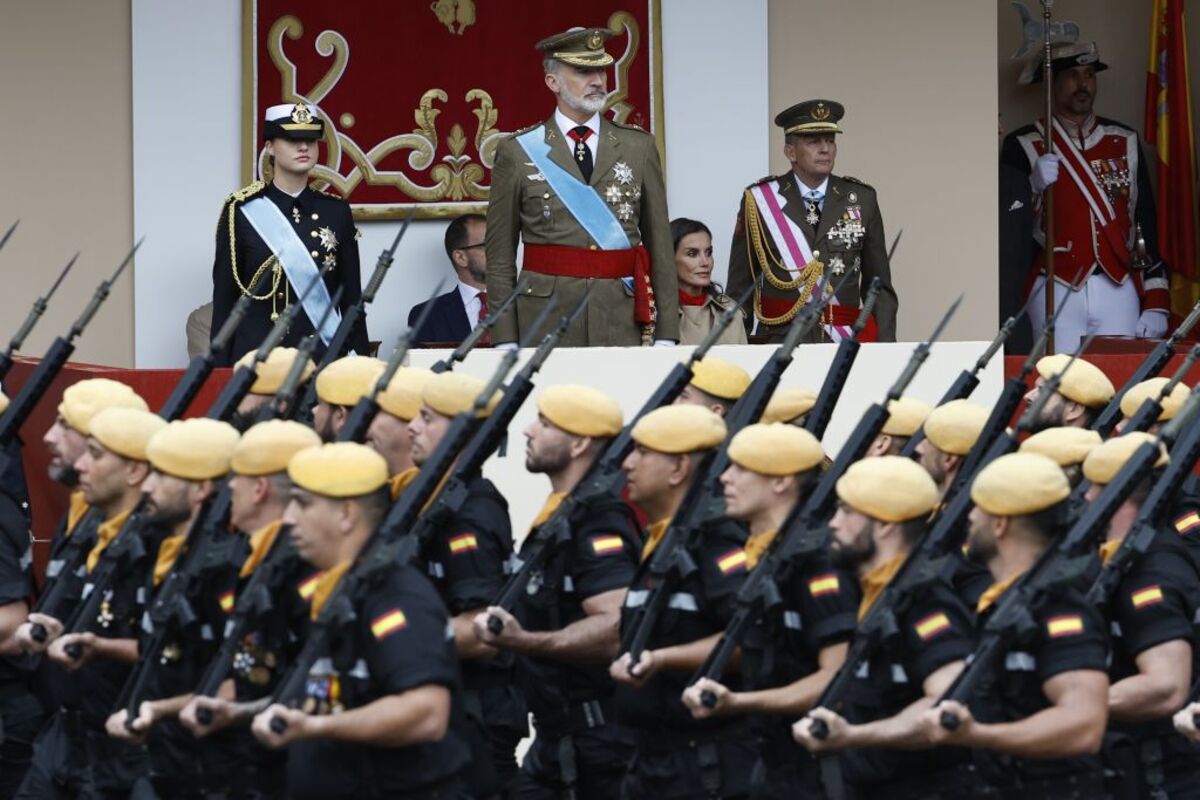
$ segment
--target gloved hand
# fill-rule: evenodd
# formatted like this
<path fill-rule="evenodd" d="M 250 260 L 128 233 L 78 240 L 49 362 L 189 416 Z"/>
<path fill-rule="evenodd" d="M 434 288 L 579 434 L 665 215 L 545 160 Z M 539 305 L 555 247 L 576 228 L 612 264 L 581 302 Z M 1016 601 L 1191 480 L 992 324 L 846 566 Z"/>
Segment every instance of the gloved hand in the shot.
<path fill-rule="evenodd" d="M 1042 193 L 1049 186 L 1055 183 L 1058 179 L 1060 164 L 1060 157 L 1054 154 L 1046 154 L 1039 157 L 1033 167 L 1030 178 L 1032 190 L 1036 193 Z"/>
<path fill-rule="evenodd" d="M 1142 312 L 1135 327 L 1135 335 L 1140 338 L 1149 338 L 1154 339 L 1161 338 L 1165 335 L 1168 325 L 1168 316 L 1166 312 L 1158 309 L 1147 309 Z"/>
<path fill-rule="evenodd" d="M 654 339 L 652 345 L 654 347 L 673 347 L 677 345 L 677 342 L 673 340 L 661 339 Z"/>

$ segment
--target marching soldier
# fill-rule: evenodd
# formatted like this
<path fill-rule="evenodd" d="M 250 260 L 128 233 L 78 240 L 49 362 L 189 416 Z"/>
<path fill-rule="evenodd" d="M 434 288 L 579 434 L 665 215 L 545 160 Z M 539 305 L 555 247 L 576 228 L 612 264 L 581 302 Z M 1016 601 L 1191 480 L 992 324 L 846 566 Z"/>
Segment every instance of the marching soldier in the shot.
<path fill-rule="evenodd" d="M 681 699 L 690 677 L 702 664 L 728 621 L 736 593 L 746 575 L 745 531 L 739 523 L 724 519 L 704 530 L 691 556 L 699 567 L 679 584 L 637 663 L 625 652 L 610 667 L 610 676 L 619 683 L 617 698 L 619 719 L 636 731 L 638 752 L 630 765 L 622 796 L 629 800 L 687 798 L 744 798 L 750 792 L 750 773 L 759 754 L 747 719 L 727 716 L 695 721 Z M 705 452 L 722 444 L 727 431 L 722 418 L 707 408 L 674 404 L 647 413 L 632 429 L 635 448 L 623 465 L 628 478 L 629 496 L 653 521 L 622 612 L 622 631 L 635 623 L 647 599 L 648 565 L 696 475 Z M 740 682 L 731 678 L 730 689 L 739 690 Z"/>
<path fill-rule="evenodd" d="M 250 735 L 249 726 L 254 715 L 264 707 L 263 698 L 268 698 L 298 646 L 308 615 L 309 605 L 300 592 L 303 586 L 313 584 L 313 568 L 298 558 L 290 558 L 278 585 L 268 587 L 274 599 L 270 610 L 245 637 L 231 664 L 226 665 L 229 674 L 217 697 L 192 696 L 178 716 L 181 724 L 199 738 L 234 728 L 223 744 L 238 762 L 230 770 L 233 796 L 256 800 L 282 797 L 286 782 L 284 754 L 265 749 Z M 311 429 L 292 421 L 271 420 L 252 427 L 239 440 L 230 458 L 231 526 L 248 538 L 249 554 L 238 573 L 235 587 L 211 586 L 223 609 L 233 606 L 233 594 L 239 595 L 257 569 L 271 556 L 279 537 L 289 535 L 282 522 L 293 485 L 286 471 L 290 458 L 300 451 L 320 445 L 320 439 Z M 206 708 L 211 716 L 208 725 L 197 720 L 198 708 Z"/>
<path fill-rule="evenodd" d="M 1055 308 L 1069 303 L 1057 321 L 1056 344 L 1060 351 L 1071 352 L 1086 334 L 1095 333 L 1158 338 L 1168 329 L 1170 269 L 1159 258 L 1154 194 L 1136 131 L 1120 123 L 1094 114 L 1098 72 L 1106 70 L 1094 42 L 1059 45 L 1052 53 L 1053 95 L 1053 155 L 1044 150 L 1045 119 L 1019 129 L 1004 139 L 1000 162 L 1029 177 L 1035 203 L 1034 241 L 1028 244 L 1037 249 L 1026 288 L 1036 296 L 1028 310 L 1033 330 L 1039 330 L 1045 322 L 1045 279 L 1044 191 L 1054 185 Z M 1041 80 L 1042 70 L 1038 69 L 1028 77 Z"/>
<path fill-rule="evenodd" d="M 1094 798 L 1106 796 L 1098 753 L 1105 728 L 1109 686 L 1106 661 L 1107 645 L 1104 620 L 1073 588 L 1067 587 L 1032 612 L 1032 623 L 1010 650 L 993 683 L 972 709 L 953 701 L 944 701 L 922 715 L 921 725 L 930 743 L 975 749 L 983 782 L 999 787 L 999 797 L 1027 800 L 1042 798 Z M 982 626 L 1003 597 L 1062 531 L 1068 509 L 1069 484 L 1061 469 L 1049 458 L 1031 453 L 1012 453 L 996 459 L 980 471 L 973 482 L 968 550 L 971 559 L 985 563 L 997 582 L 980 598 L 977 610 Z M 948 711 L 957 716 L 961 723 L 953 732 L 940 725 L 941 713 Z"/>
<path fill-rule="evenodd" d="M 779 587 L 785 601 L 748 632 L 742 644 L 742 691 L 731 691 L 719 682 L 704 677 L 684 691 L 683 700 L 696 720 L 717 716 L 751 716 L 761 744 L 760 758 L 754 770 L 752 798 L 771 798 L 817 796 L 820 790 L 815 762 L 791 739 L 791 721 L 808 712 L 843 662 L 854 630 L 858 597 L 849 574 L 833 568 L 827 552 L 803 561 Z M 754 570 L 794 506 L 803 501 L 816 480 L 825 455 L 818 441 L 808 431 L 780 424 L 759 424 L 746 427 L 731 440 L 728 452 L 732 463 L 721 477 L 728 516 L 747 523 L 750 533 L 745 548 L 748 570 Z M 712 692 L 718 701 L 711 710 L 703 705 L 703 692 Z"/>
<path fill-rule="evenodd" d="M 229 366 L 235 354 L 257 349 L 282 311 L 299 299 L 323 268 L 331 267 L 322 286 L 316 286 L 305 300 L 302 309 L 283 341 L 293 346 L 312 332 L 339 287 L 342 291 L 340 307 L 343 312 L 362 297 L 357 234 L 349 204 L 343 199 L 308 187 L 308 176 L 318 160 L 318 144 L 325 134 L 322 113 L 312 105 L 300 103 L 272 106 L 265 111 L 263 136 L 274 173 L 271 183 L 257 181 L 231 194 L 223 204 L 217 227 L 213 277 L 213 304 L 212 335 L 219 331 L 239 296 L 250 295 L 256 301 L 235 333 L 225 353 L 214 353 L 219 365 Z M 364 320 L 351 336 L 350 349 L 365 355 L 369 346 Z M 336 312 L 329 315 L 319 335 L 327 346 L 341 318 Z"/>
<path fill-rule="evenodd" d="M 462 701 L 468 721 L 472 759 L 471 788 L 479 798 L 507 790 L 516 776 L 515 747 L 528 731 L 525 703 L 514 685 L 513 657 L 481 642 L 474 634 L 473 621 L 503 589 L 506 565 L 512 556 L 513 543 L 507 502 L 489 480 L 477 474 L 467 480 L 467 496 L 457 513 L 440 522 L 417 558 L 433 578 L 433 583 L 451 615 L 455 633 L 455 648 L 461 663 L 463 686 Z M 457 415 L 469 411 L 484 388 L 483 380 L 455 372 L 446 372 L 429 377 L 423 389 L 421 410 L 409 424 L 414 461 L 420 468 L 431 455 Z M 498 399 L 497 394 L 485 410 L 490 413 Z"/>
<path fill-rule="evenodd" d="M 538 732 L 524 760 L 513 796 L 524 798 L 558 798 L 570 790 L 578 798 L 605 800 L 619 796 L 622 778 L 634 750 L 631 731 L 618 725 L 612 698 L 614 688 L 606 667 L 618 653 L 620 609 L 636 567 L 640 532 L 628 506 L 617 497 L 581 504 L 570 516 L 568 541 L 550 544 L 554 551 L 527 587 L 527 593 L 512 614 L 494 605 L 475 618 L 475 633 L 484 643 L 518 654 L 517 673 Z M 521 556 L 528 559 L 540 525 L 549 520 L 623 426 L 621 407 L 604 394 L 585 386 L 563 385 L 547 388 L 538 401 L 538 419 L 527 428 L 526 469 L 547 474 L 553 489 L 524 542 Z M 504 622 L 502 633 L 493 635 L 486 626 L 490 614 Z"/>
<path fill-rule="evenodd" d="M 676 400 L 676 404 L 690 404 L 704 407 L 723 417 L 751 384 L 751 377 L 743 368 L 725 360 L 709 356 L 693 364 L 693 375 Z"/>
<path fill-rule="evenodd" d="M 918 798 L 922 800 L 960 798 L 977 788 L 965 752 L 955 749 L 921 750 L 920 713 L 931 706 L 957 676 L 973 643 L 971 614 L 948 581 L 937 576 L 919 591 L 911 604 L 896 616 L 896 632 L 859 672 L 841 711 L 819 707 L 792 727 L 797 741 L 813 753 L 843 752 L 844 781 L 862 797 Z M 857 569 L 863 594 L 857 617 L 864 617 L 902 566 L 913 546 L 928 527 L 927 519 L 938 502 L 938 491 L 930 476 L 911 460 L 898 456 L 883 456 L 854 463 L 837 483 L 839 506 L 831 522 L 835 561 Z M 828 737 L 821 740 L 812 735 L 812 720 L 821 719 L 828 728 Z"/>
<path fill-rule="evenodd" d="M 195 604 L 196 626 L 180 632 L 177 639 L 166 646 L 156 662 L 145 659 L 144 647 L 155 631 L 150 616 L 138 621 L 142 640 L 133 647 L 141 670 L 154 670 L 136 718 L 127 726 L 128 716 L 124 706 L 114 712 L 116 697 L 110 703 L 105 729 L 114 739 L 130 743 L 147 742 L 150 764 L 150 780 L 159 796 L 201 800 L 227 790 L 232 776 L 233 756 L 212 739 L 198 743 L 176 720 L 200 676 L 198 670 L 210 658 L 224 621 L 223 589 L 206 593 Z M 146 444 L 146 455 L 152 469 L 141 488 L 147 497 L 150 521 L 165 528 L 167 534 L 158 545 L 149 581 L 143 581 L 141 592 L 151 597 L 163 583 L 180 556 L 193 542 L 188 539 L 198 518 L 208 508 L 207 501 L 219 491 L 218 484 L 228 472 L 231 458 L 240 436 L 229 423 L 204 418 L 173 422 L 160 429 Z M 214 585 L 221 586 L 221 574 L 216 571 Z"/>
<path fill-rule="evenodd" d="M 1063 471 L 1073 490 L 1083 479 L 1083 465 L 1090 452 L 1102 443 L 1099 433 L 1091 429 L 1074 427 L 1056 427 L 1043 430 L 1025 439 L 1018 448 L 1018 452 L 1040 454 L 1048 457 L 1055 461 Z"/>
<path fill-rule="evenodd" d="M 1132 739 L 1133 764 L 1108 764 L 1112 767 L 1128 767 L 1123 778 L 1125 793 L 1117 796 L 1148 797 L 1164 800 L 1195 796 L 1200 778 L 1200 749 L 1174 733 L 1170 718 L 1186 702 L 1197 658 L 1192 624 L 1200 607 L 1200 571 L 1178 536 L 1168 528 L 1156 530 L 1152 543 L 1123 576 L 1106 609 L 1112 645 L 1108 696 L 1109 730 Z M 1110 483 L 1140 445 L 1155 440 L 1150 434 L 1133 432 L 1107 441 L 1089 453 L 1082 470 L 1091 483 L 1086 498 L 1094 500 L 1104 485 Z M 1152 486 L 1155 472 L 1113 514 L 1099 556 L 1106 564 L 1131 531 L 1131 525 Z"/>
<path fill-rule="evenodd" d="M 760 418 L 760 422 L 767 423 L 781 422 L 800 427 L 804 426 L 808 413 L 816 404 L 817 394 L 810 389 L 802 387 L 791 387 L 787 388 L 778 388 L 772 395 Z"/>
<path fill-rule="evenodd" d="M 1117 423 L 1115 430 L 1119 435 L 1123 431 L 1130 419 L 1134 417 L 1144 402 L 1149 399 L 1159 400 L 1160 395 L 1170 379 L 1166 377 L 1156 377 L 1141 382 L 1129 388 L 1121 398 L 1120 407 L 1123 419 Z M 1157 418 L 1146 430 L 1151 433 L 1157 433 L 1162 424 L 1172 419 L 1182 407 L 1189 394 L 1188 386 L 1181 382 L 1175 385 L 1171 393 L 1160 400 L 1161 410 Z"/>
<path fill-rule="evenodd" d="M 1069 356 L 1063 353 L 1042 357 L 1036 364 L 1037 377 L 1034 386 L 1025 396 L 1026 403 L 1033 403 L 1048 379 L 1065 370 L 1055 396 L 1043 406 L 1039 415 L 1033 422 L 1033 431 L 1037 432 L 1051 427 L 1067 426 L 1087 428 L 1113 397 L 1116 391 L 1108 377 L 1096 366 L 1081 358 L 1076 358 L 1072 364 Z"/>
<path fill-rule="evenodd" d="M 433 373 L 424 369 L 401 367 L 396 372 L 385 389 L 377 397 L 379 410 L 368 429 L 365 443 L 384 456 L 388 464 L 392 500 L 396 500 L 407 486 L 417 476 L 418 468 L 413 459 L 411 435 L 407 427 L 419 413 L 421 405 L 421 395 L 425 385 Z"/>
<path fill-rule="evenodd" d="M 546 85 L 558 98 L 555 113 L 543 123 L 503 139 L 496 150 L 488 208 L 486 239 L 488 295 L 497 304 L 512 293 L 516 277 L 516 254 L 519 240 L 524 242 L 523 270 L 533 273 L 533 281 L 493 329 L 493 343 L 511 345 L 521 339 L 546 302 L 572 308 L 587 287 L 594 287 L 589 307 L 559 343 L 565 346 L 668 344 L 679 341 L 677 278 L 661 165 L 654 137 L 638 128 L 613 122 L 602 116 L 608 93 L 607 67 L 614 62 L 603 46 L 613 33 L 605 28 L 574 29 L 540 41 Z"/>
<path fill-rule="evenodd" d="M 932 410 L 923 424 L 925 436 L 917 446 L 916 451 L 919 463 L 924 467 L 937 484 L 940 495 L 943 499 L 956 480 L 964 459 L 976 443 L 989 417 L 989 409 L 966 400 L 953 400 Z"/>
<path fill-rule="evenodd" d="M 46 629 L 47 654 L 55 669 L 67 670 L 54 676 L 61 704 L 34 744 L 33 761 L 16 797 L 47 798 L 128 794 L 147 768 L 145 751 L 109 739 L 104 732 L 104 723 L 138 657 L 137 633 L 144 604 L 140 591 L 147 571 L 133 568 L 104 596 L 97 619 L 81 621 L 91 630 L 63 634 L 63 622 L 45 615 L 33 615 Z M 86 502 L 100 512 L 101 520 L 86 558 L 83 590 L 88 591 L 87 579 L 128 519 L 151 472 L 146 453 L 149 442 L 167 423 L 142 408 L 110 407 L 92 415 L 86 424 L 89 436 L 83 453 L 75 463 Z M 64 398 L 65 417 L 76 417 L 78 397 Z M 70 645 L 79 647 L 78 659 L 69 654 Z"/>
<path fill-rule="evenodd" d="M 813 336 L 816 341 L 839 341 L 849 336 L 867 286 L 878 276 L 881 282 L 873 315 L 859 339 L 866 341 L 895 341 L 898 300 L 892 284 L 882 220 L 874 188 L 856 179 L 832 174 L 837 153 L 836 135 L 842 132 L 838 123 L 845 113 L 842 104 L 827 100 L 806 100 L 776 115 L 774 123 L 785 131 L 784 153 L 792 167 L 786 175 L 766 177 L 745 189 L 735 228 L 728 270 L 729 294 L 739 298 L 750 284 L 757 286 L 746 325 L 758 321 L 758 332 L 781 341 L 789 325 L 827 274 L 834 285 L 846 270 L 859 266 L 860 272 L 827 307 Z"/>
<path fill-rule="evenodd" d="M 407 800 L 459 800 L 464 794 L 460 776 L 467 764 L 467 750 L 448 725 L 459 681 L 447 613 L 427 580 L 413 564 L 397 564 L 366 592 L 353 598 L 355 621 L 340 635 L 335 656 L 315 663 L 307 684 L 307 696 L 301 710 L 274 703 L 256 717 L 251 731 L 267 747 L 288 748 L 286 796 L 295 800 L 348 800 L 375 796 Z M 312 601 L 312 618 L 316 618 L 383 518 L 389 505 L 387 466 L 382 457 L 365 446 L 353 443 L 337 443 L 301 450 L 289 462 L 288 473 L 294 486 L 284 521 L 301 557 L 324 573 Z M 287 723 L 282 734 L 271 729 L 274 717 Z"/>
<path fill-rule="evenodd" d="M 294 348 L 276 347 L 271 350 L 266 359 L 255 368 L 255 381 L 238 405 L 229 421 L 239 432 L 244 432 L 254 424 L 257 414 L 273 400 L 274 396 L 286 379 L 299 352 Z M 306 364 L 302 372 L 301 385 L 310 379 L 315 368 L 310 357 L 306 359 Z M 234 367 L 250 366 L 253 362 L 255 352 L 249 352 L 238 360 Z"/>
<path fill-rule="evenodd" d="M 387 366 L 384 362 L 373 357 L 353 355 L 342 358 L 327 365 L 316 377 L 316 393 L 318 401 L 313 408 L 313 427 L 325 443 L 334 442 L 348 418 L 353 407 L 376 383 Z"/>
<path fill-rule="evenodd" d="M 867 452 L 866 456 L 899 455 L 914 435 L 921 431 L 933 409 L 927 404 L 915 398 L 904 396 L 888 402 L 888 417 L 883 427 L 872 443 Z M 920 450 L 918 445 L 917 454 L 920 460 Z"/>

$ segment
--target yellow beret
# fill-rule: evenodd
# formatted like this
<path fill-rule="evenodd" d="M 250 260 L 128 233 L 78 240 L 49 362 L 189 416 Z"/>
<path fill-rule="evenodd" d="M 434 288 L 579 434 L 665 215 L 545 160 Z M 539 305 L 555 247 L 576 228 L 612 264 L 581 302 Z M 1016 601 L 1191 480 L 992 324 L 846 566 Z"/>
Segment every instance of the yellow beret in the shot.
<path fill-rule="evenodd" d="M 170 423 L 152 436 L 146 447 L 146 457 L 156 470 L 181 479 L 197 481 L 220 477 L 229 471 L 230 459 L 239 439 L 238 431 L 227 423 L 206 418 L 194 418 Z"/>
<path fill-rule="evenodd" d="M 0 414 L 4 413 L 8 407 L 10 402 L 8 397 L 2 392 L 0 392 Z"/>
<path fill-rule="evenodd" d="M 1112 383 L 1102 371 L 1094 365 L 1080 358 L 1076 358 L 1064 375 L 1059 387 L 1058 392 L 1070 400 L 1091 408 L 1101 407 L 1108 403 L 1116 393 Z M 1037 363 L 1036 367 L 1040 376 L 1047 380 L 1062 371 L 1070 361 L 1070 356 L 1061 353 L 1042 357 Z"/>
<path fill-rule="evenodd" d="M 819 441 L 808 431 L 793 425 L 782 423 L 760 423 L 747 426 L 732 437 L 728 450 L 730 461 L 745 469 L 767 476 L 787 476 L 808 470 L 820 464 L 825 457 Z"/>
<path fill-rule="evenodd" d="M 377 397 L 377 401 L 382 410 L 404 421 L 410 421 L 418 415 L 420 409 L 422 392 L 426 384 L 434 373 L 427 369 L 422 368 L 400 367 L 393 376 L 388 385 Z"/>
<path fill-rule="evenodd" d="M 256 367 L 256 379 L 249 391 L 252 395 L 274 395 L 283 383 L 292 368 L 298 353 L 297 348 L 277 347 L 272 349 L 265 360 Z M 251 351 L 238 360 L 234 368 L 252 365 L 256 351 Z M 312 374 L 315 368 L 311 358 L 306 357 L 306 362 L 301 380 L 307 380 Z"/>
<path fill-rule="evenodd" d="M 486 387 L 486 382 L 473 376 L 455 372 L 444 372 L 433 376 L 428 379 L 422 392 L 422 401 L 438 414 L 448 417 L 453 417 L 471 409 L 476 399 Z M 490 399 L 481 416 L 488 416 L 499 402 L 501 394 L 498 389 Z"/>
<path fill-rule="evenodd" d="M 1035 453 L 1047 456 L 1063 467 L 1082 464 L 1089 453 L 1103 441 L 1098 432 L 1090 429 L 1074 427 L 1053 427 L 1034 434 L 1021 443 L 1019 452 Z"/>
<path fill-rule="evenodd" d="M 929 404 L 912 397 L 903 396 L 888 403 L 889 416 L 880 433 L 892 436 L 912 437 L 925 423 L 932 409 Z"/>
<path fill-rule="evenodd" d="M 751 382 L 751 376 L 742 368 L 730 362 L 712 357 L 708 357 L 694 363 L 691 385 L 712 396 L 726 400 L 738 400 Z"/>
<path fill-rule="evenodd" d="M 974 445 L 987 421 L 990 414 L 989 409 L 966 400 L 954 400 L 933 409 L 924 421 L 924 432 L 927 439 L 941 451 L 954 455 L 966 455 Z"/>
<path fill-rule="evenodd" d="M 939 502 L 939 493 L 936 485 L 926 470 L 910 458 L 899 456 L 888 455 L 861 460 L 851 465 L 837 482 L 836 489 L 839 499 L 859 512 L 875 519 L 887 522 L 902 522 L 929 515 Z"/>
<path fill-rule="evenodd" d="M 1157 377 L 1142 382 L 1130 388 L 1122 398 L 1120 405 L 1122 414 L 1127 418 L 1133 417 L 1146 399 L 1158 399 L 1169 380 L 1165 377 Z M 1164 422 L 1173 418 L 1183 406 L 1189 395 L 1189 389 L 1182 382 L 1177 384 L 1169 395 L 1161 400 L 1162 410 L 1156 421 Z"/>
<path fill-rule="evenodd" d="M 272 420 L 254 425 L 243 434 L 232 453 L 230 467 L 232 472 L 246 476 L 264 476 L 286 471 L 291 458 L 300 450 L 321 445 L 321 438 L 310 428 L 296 421 Z"/>
<path fill-rule="evenodd" d="M 547 388 L 540 396 L 538 402 L 539 412 L 555 426 L 570 434 L 588 437 L 613 437 L 619 433 L 623 425 L 623 413 L 617 402 L 596 389 L 582 385 L 560 385 Z"/>
<path fill-rule="evenodd" d="M 1038 453 L 1018 452 L 1004 455 L 992 461 L 978 472 L 971 486 L 971 500 L 984 511 L 997 516 L 1020 516 L 1042 511 L 1067 498 L 1071 490 L 1066 474 L 1053 459 Z"/>
<path fill-rule="evenodd" d="M 331 498 L 352 498 L 369 494 L 383 487 L 388 481 L 388 469 L 385 459 L 369 447 L 357 443 L 339 442 L 301 450 L 294 455 L 288 465 L 288 473 L 294 484 L 312 493 Z"/>
<path fill-rule="evenodd" d="M 791 422 L 810 411 L 815 404 L 817 397 L 816 393 L 809 389 L 800 387 L 779 389 L 775 392 L 768 403 L 761 417 L 761 422 L 767 423 L 782 422 Z"/>
<path fill-rule="evenodd" d="M 1157 442 L 1156 436 L 1143 432 L 1132 432 L 1107 440 L 1092 450 L 1083 463 L 1084 476 L 1094 484 L 1106 484 L 1112 481 L 1120 470 L 1129 460 L 1137 449 L 1144 444 Z M 1160 454 L 1154 466 L 1160 468 L 1168 463 L 1167 451 L 1159 444 Z"/>
<path fill-rule="evenodd" d="M 354 355 L 341 358 L 329 364 L 316 376 L 316 390 L 319 399 L 327 404 L 341 406 L 354 406 L 364 395 L 368 394 L 386 367 L 385 362 L 371 357 Z"/>
<path fill-rule="evenodd" d="M 146 410 L 130 408 L 111 407 L 99 411 L 92 419 L 90 425 L 90 435 L 108 450 L 124 458 L 140 461 L 147 461 L 146 452 L 148 441 L 159 431 L 167 426 L 166 420 Z"/>
<path fill-rule="evenodd" d="M 97 412 L 105 408 L 116 407 L 148 410 L 147 403 L 126 384 L 103 378 L 95 378 L 82 380 L 65 389 L 58 411 L 69 426 L 85 436 L 90 434 L 90 422 Z"/>
<path fill-rule="evenodd" d="M 684 454 L 715 447 L 724 441 L 727 430 L 723 419 L 709 408 L 693 405 L 669 405 L 648 412 L 635 424 L 631 433 L 635 443 L 658 452 L 672 454 Z"/>

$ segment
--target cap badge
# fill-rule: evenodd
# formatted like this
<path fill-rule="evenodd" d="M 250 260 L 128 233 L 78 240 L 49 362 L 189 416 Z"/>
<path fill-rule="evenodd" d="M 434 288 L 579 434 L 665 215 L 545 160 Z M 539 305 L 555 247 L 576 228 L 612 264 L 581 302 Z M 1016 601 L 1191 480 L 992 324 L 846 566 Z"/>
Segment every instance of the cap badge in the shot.
<path fill-rule="evenodd" d="M 597 31 L 593 31 L 588 37 L 586 41 L 586 46 L 592 50 L 598 50 L 601 48 L 603 41 L 602 35 Z"/>
<path fill-rule="evenodd" d="M 814 108 L 811 114 L 812 118 L 817 121 L 823 121 L 829 118 L 831 111 L 824 103 L 818 103 Z"/>
<path fill-rule="evenodd" d="M 309 124 L 313 122 L 313 117 L 306 104 L 301 103 L 297 103 L 294 107 L 291 114 L 291 118 L 293 122 L 301 124 Z"/>

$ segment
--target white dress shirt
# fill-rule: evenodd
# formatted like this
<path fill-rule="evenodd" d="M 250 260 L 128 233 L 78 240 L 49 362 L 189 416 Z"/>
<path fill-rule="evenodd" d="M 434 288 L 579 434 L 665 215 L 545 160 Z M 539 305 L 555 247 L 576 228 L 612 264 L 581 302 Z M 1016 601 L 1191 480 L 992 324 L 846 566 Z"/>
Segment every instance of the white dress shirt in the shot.
<path fill-rule="evenodd" d="M 585 143 L 591 151 L 593 164 L 596 163 L 599 139 L 600 123 L 600 116 L 598 112 L 583 124 L 592 130 L 592 135 L 587 138 Z M 567 133 L 579 125 L 564 114 L 561 110 L 556 108 L 554 118 L 564 138 L 568 145 L 568 149 L 574 154 L 575 142 Z"/>
<path fill-rule="evenodd" d="M 822 182 L 816 187 L 810 187 L 801 180 L 797 174 L 793 173 L 802 198 L 806 200 L 811 199 L 810 194 L 815 191 L 820 194 L 821 199 L 817 206 L 823 206 L 823 201 L 828 191 L 829 176 L 826 176 Z"/>
<path fill-rule="evenodd" d="M 460 280 L 457 285 L 466 313 L 467 318 L 472 329 L 476 327 L 480 320 L 480 313 L 482 302 L 479 295 L 482 290 L 468 285 Z"/>

